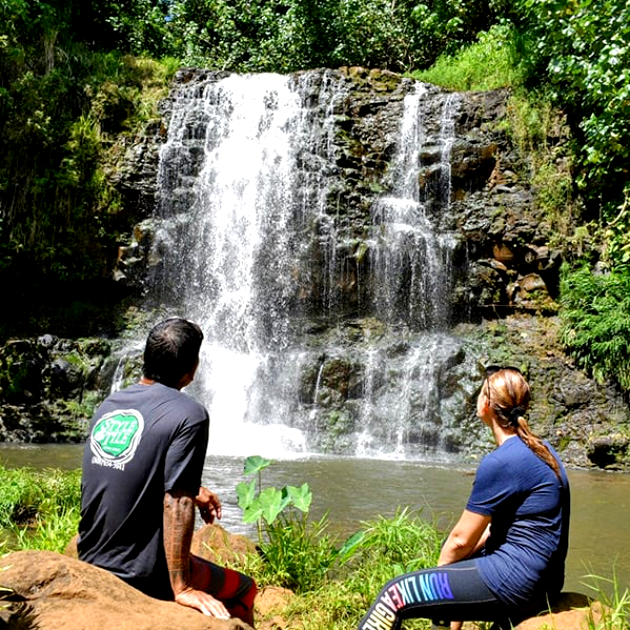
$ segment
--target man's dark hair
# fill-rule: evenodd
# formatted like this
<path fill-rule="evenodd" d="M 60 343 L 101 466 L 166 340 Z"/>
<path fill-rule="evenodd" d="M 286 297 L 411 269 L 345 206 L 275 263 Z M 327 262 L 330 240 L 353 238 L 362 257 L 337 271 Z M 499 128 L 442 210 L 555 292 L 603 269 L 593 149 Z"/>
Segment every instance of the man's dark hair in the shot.
<path fill-rule="evenodd" d="M 200 347 L 203 339 L 203 333 L 197 324 L 180 318 L 170 318 L 158 324 L 150 331 L 145 345 L 143 371 L 144 377 L 171 387 L 177 387 L 182 377 L 194 367 L 198 359 Z"/>

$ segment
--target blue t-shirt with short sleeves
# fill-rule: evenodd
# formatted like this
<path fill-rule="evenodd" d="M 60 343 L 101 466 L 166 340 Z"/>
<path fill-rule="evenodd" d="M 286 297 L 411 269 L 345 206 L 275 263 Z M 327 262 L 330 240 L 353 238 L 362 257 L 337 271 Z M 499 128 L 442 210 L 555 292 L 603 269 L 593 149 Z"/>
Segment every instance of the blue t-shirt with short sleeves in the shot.
<path fill-rule="evenodd" d="M 556 475 L 552 468 L 530 450 L 520 438 L 515 436 L 484 457 L 477 471 L 472 491 L 466 509 L 472 512 L 492 517 L 490 535 L 481 556 L 477 560 L 478 570 L 484 582 L 500 601 L 509 606 L 522 606 L 549 593 L 558 593 L 563 587 L 565 558 L 567 553 L 570 504 L 569 485 L 565 470 L 552 447 L 546 444 L 560 465 L 561 479 Z"/>

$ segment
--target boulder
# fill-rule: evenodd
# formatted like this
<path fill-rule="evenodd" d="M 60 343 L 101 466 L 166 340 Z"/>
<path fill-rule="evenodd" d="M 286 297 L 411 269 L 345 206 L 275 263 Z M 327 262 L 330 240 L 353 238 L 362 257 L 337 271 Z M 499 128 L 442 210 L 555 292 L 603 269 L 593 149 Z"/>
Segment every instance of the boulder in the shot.
<path fill-rule="evenodd" d="M 217 524 L 203 526 L 194 532 L 191 544 L 191 553 L 217 564 L 224 564 L 242 558 L 245 554 L 256 552 L 256 546 L 254 542 L 245 536 L 237 534 L 232 534 Z M 78 558 L 77 541 L 78 543 L 78 533 L 67 544 L 64 554 L 73 558 Z"/>
<path fill-rule="evenodd" d="M 549 609 L 537 615 L 521 621 L 513 630 L 587 630 L 595 625 L 601 617 L 601 607 L 600 603 L 592 600 L 583 594 L 571 592 L 562 592 L 551 605 Z M 478 630 L 479 626 L 476 622 L 467 621 L 463 625 L 462 630 Z M 497 625 L 492 625 L 490 630 L 498 630 Z M 589 626 L 589 620 L 592 620 L 593 624 Z"/>
<path fill-rule="evenodd" d="M 285 588 L 273 586 L 266 586 L 259 591 L 256 598 L 257 630 L 289 630 L 296 627 L 295 621 L 289 621 L 284 615 L 285 608 L 290 605 L 295 596 L 293 592 Z"/>
<path fill-rule="evenodd" d="M 560 594 L 558 598 L 552 602 L 550 609 L 534 617 L 528 618 L 517 625 L 514 630 L 545 630 L 551 628 L 555 630 L 586 630 L 596 624 L 601 617 L 601 606 L 599 602 L 595 602 L 583 594 L 571 592 L 565 592 Z M 595 623 L 589 626 L 589 621 Z"/>
<path fill-rule="evenodd" d="M 0 585 L 10 590 L 11 607 L 3 614 L 8 620 L 8 627 L 35 628 L 39 630 L 94 630 L 114 628 L 118 630 L 172 630 L 179 627 L 188 630 L 221 630 L 252 629 L 249 625 L 237 619 L 220 620 L 170 602 L 153 599 L 136 590 L 108 572 L 71 557 L 47 551 L 19 551 L 3 557 L 0 563 Z"/>
<path fill-rule="evenodd" d="M 248 553 L 253 553 L 257 550 L 254 542 L 245 536 L 236 534 L 231 534 L 221 526 L 217 524 L 212 524 L 203 526 L 194 532 L 191 547 L 191 553 L 198 556 L 206 559 L 217 564 L 225 564 L 241 558 Z"/>

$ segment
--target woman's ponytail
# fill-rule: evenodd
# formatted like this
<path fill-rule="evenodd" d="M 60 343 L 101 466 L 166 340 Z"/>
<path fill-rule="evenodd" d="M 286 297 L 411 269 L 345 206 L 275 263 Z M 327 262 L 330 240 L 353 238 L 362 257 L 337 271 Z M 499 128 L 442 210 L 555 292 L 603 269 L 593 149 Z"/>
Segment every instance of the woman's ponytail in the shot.
<path fill-rule="evenodd" d="M 552 468 L 557 477 L 561 478 L 560 468 L 556 459 L 542 440 L 532 432 L 525 418 L 521 416 L 517 418 L 516 428 L 517 434 L 530 450 Z"/>
<path fill-rule="evenodd" d="M 488 377 L 488 386 L 489 402 L 501 424 L 505 428 L 514 428 L 517 434 L 530 450 L 552 468 L 555 474 L 560 478 L 560 467 L 556 459 L 543 441 L 532 432 L 524 416 L 529 405 L 530 399 L 530 391 L 529 386 L 520 371 L 515 368 L 501 368 Z"/>

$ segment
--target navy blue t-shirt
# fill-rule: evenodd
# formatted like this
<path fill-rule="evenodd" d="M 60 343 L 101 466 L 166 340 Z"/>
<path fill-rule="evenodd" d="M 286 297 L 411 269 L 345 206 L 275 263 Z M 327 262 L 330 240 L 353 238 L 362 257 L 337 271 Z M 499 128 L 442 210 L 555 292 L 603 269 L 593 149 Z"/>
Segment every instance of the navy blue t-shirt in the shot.
<path fill-rule="evenodd" d="M 165 492 L 177 490 L 198 493 L 208 442 L 209 419 L 205 408 L 178 390 L 156 383 L 150 386 L 138 384 L 110 395 L 98 409 L 92 421 L 83 458 L 82 501 L 78 548 L 80 559 L 110 571 L 147 594 L 162 599 L 173 599 L 163 545 L 163 505 Z"/>
<path fill-rule="evenodd" d="M 532 452 L 519 437 L 512 437 L 484 458 L 477 471 L 472 491 L 466 509 L 492 518 L 489 538 L 477 564 L 482 579 L 499 600 L 510 606 L 521 606 L 541 597 L 559 592 L 563 587 L 565 558 L 567 553 L 570 504 L 569 485 L 565 470 L 554 450 L 546 444 L 559 463 L 561 474 L 560 480 L 550 466 Z"/>

